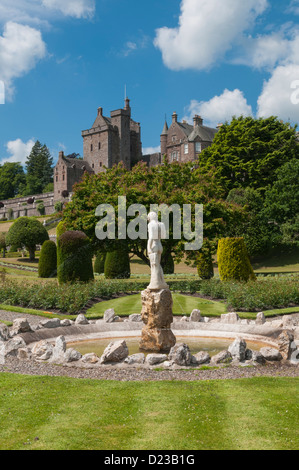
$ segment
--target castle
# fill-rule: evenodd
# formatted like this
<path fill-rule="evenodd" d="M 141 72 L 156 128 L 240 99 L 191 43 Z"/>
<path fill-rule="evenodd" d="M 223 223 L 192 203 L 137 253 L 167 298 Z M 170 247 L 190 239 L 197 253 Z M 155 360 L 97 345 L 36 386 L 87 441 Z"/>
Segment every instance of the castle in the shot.
<path fill-rule="evenodd" d="M 142 156 L 141 129 L 140 123 L 133 120 L 131 116 L 130 100 L 125 98 L 124 108 L 110 112 L 110 117 L 103 116 L 103 108 L 99 107 L 95 121 L 90 129 L 82 131 L 83 145 L 83 159 L 66 156 L 61 150 L 54 171 L 54 193 L 43 194 L 34 196 L 36 203 L 27 205 L 28 197 L 3 201 L 3 207 L 0 207 L 0 218 L 7 217 L 9 213 L 14 215 L 10 218 L 16 218 L 23 215 L 33 216 L 38 214 L 36 202 L 42 202 L 45 208 L 45 215 L 55 213 L 54 206 L 57 201 L 66 200 L 71 195 L 74 184 L 81 180 L 85 172 L 98 174 L 118 163 L 122 162 L 129 171 L 135 163 L 142 160 L 150 166 L 162 165 L 162 158 L 165 154 L 169 162 L 186 162 L 196 160 L 201 151 L 211 145 L 217 130 L 203 125 L 203 119 L 195 114 L 192 126 L 185 121 L 179 122 L 177 114 L 172 113 L 172 122 L 169 128 L 166 119 L 160 138 L 161 152 Z"/>
<path fill-rule="evenodd" d="M 161 152 L 142 156 L 141 130 L 140 123 L 135 121 L 131 117 L 130 99 L 126 98 L 124 108 L 111 112 L 109 117 L 103 116 L 103 108 L 98 108 L 97 116 L 91 128 L 82 132 L 83 142 L 83 160 L 65 157 L 63 152 L 59 152 L 59 158 L 54 170 L 54 201 L 60 200 L 62 193 L 71 193 L 73 185 L 81 179 L 85 172 L 98 174 L 117 163 L 122 162 L 127 169 L 131 169 L 134 164 L 141 160 L 145 161 L 150 166 L 155 166 L 162 163 L 162 156 L 166 155 L 169 162 L 178 161 L 183 162 L 194 161 L 202 150 L 211 145 L 217 130 L 203 125 L 203 119 L 196 115 L 193 119 L 193 126 L 184 121 L 179 123 L 177 114 L 173 112 L 171 125 L 169 129 L 166 120 L 160 138 Z"/>

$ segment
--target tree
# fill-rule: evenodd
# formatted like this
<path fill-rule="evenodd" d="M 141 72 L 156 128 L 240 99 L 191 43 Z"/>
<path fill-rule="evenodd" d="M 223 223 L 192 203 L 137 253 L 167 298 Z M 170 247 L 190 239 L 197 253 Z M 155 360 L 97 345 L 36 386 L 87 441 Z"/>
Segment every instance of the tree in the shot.
<path fill-rule="evenodd" d="M 32 149 L 26 161 L 26 170 L 27 174 L 26 189 L 26 194 L 37 194 L 42 193 L 44 189 L 49 183 L 53 183 L 53 160 L 48 149 L 46 145 L 43 145 L 37 140 Z"/>
<path fill-rule="evenodd" d="M 213 169 L 227 193 L 233 188 L 248 187 L 264 190 L 271 184 L 275 176 L 275 171 L 286 162 L 294 158 L 299 159 L 299 147 L 296 137 L 296 128 L 290 127 L 288 123 L 284 123 L 274 117 L 255 119 L 250 117 L 233 118 L 231 123 L 224 124 L 214 138 L 213 144 L 202 152 L 199 157 L 199 165 L 202 171 L 207 171 Z"/>
<path fill-rule="evenodd" d="M 294 159 L 284 164 L 284 165 L 276 171 L 276 179 L 271 187 L 267 191 L 265 194 L 265 200 L 263 210 L 263 214 L 273 228 L 273 232 L 277 234 L 281 241 L 288 244 L 299 243 L 298 223 L 299 215 L 299 187 L 298 183 L 299 179 L 299 160 Z"/>
<path fill-rule="evenodd" d="M 254 257 L 265 253 L 269 251 L 271 247 L 272 227 L 268 224 L 268 219 L 263 212 L 264 200 L 260 190 L 256 190 L 250 187 L 246 188 L 235 188 L 230 191 L 226 201 L 240 205 L 248 214 L 248 218 L 238 225 L 235 232 L 235 236 L 243 237 L 250 257 Z"/>
<path fill-rule="evenodd" d="M 15 163 L 7 162 L 0 166 L 0 199 L 7 199 L 16 197 L 19 194 L 21 186 L 25 184 L 26 178 L 23 168 L 20 163 Z"/>
<path fill-rule="evenodd" d="M 95 215 L 96 208 L 101 204 L 110 204 L 116 211 L 116 228 L 118 224 L 118 196 L 126 196 L 127 208 L 133 204 L 138 203 L 144 205 L 148 214 L 151 204 L 164 204 L 168 206 L 176 203 L 182 208 L 183 204 L 190 204 L 194 211 L 195 204 L 204 204 L 204 227 L 205 237 L 214 239 L 226 235 L 234 234 L 234 229 L 242 219 L 243 210 L 238 206 L 228 203 L 222 199 L 224 194 L 222 186 L 212 174 L 201 175 L 200 171 L 195 168 L 193 163 L 165 163 L 161 166 L 149 168 L 145 163 L 141 162 L 130 171 L 120 164 L 102 173 L 96 175 L 86 174 L 82 181 L 75 185 L 72 199 L 64 209 L 63 218 L 65 224 L 69 230 L 80 230 L 87 234 L 93 244 L 95 252 L 99 249 L 109 252 L 117 248 L 117 240 L 101 241 L 96 238 L 95 228 L 100 219 Z M 173 256 L 175 261 L 180 261 L 185 255 L 189 261 L 195 260 L 195 253 L 191 251 L 184 252 L 184 244 L 187 240 L 182 237 L 178 240 L 173 238 L 173 226 L 170 222 L 170 239 L 162 241 L 164 252 Z M 146 250 L 147 246 L 147 239 L 127 239 L 129 252 L 136 255 L 149 265 L 149 261 Z M 126 218 L 128 224 L 136 216 Z M 194 219 L 192 228 L 194 231 Z"/>
<path fill-rule="evenodd" d="M 6 240 L 7 245 L 14 245 L 20 248 L 23 246 L 25 246 L 29 253 L 30 262 L 31 260 L 32 262 L 35 258 L 36 245 L 38 244 L 42 245 L 45 241 L 49 239 L 48 233 L 44 226 L 40 223 L 37 219 L 28 217 L 21 217 L 15 221 L 10 228 L 7 235 Z"/>

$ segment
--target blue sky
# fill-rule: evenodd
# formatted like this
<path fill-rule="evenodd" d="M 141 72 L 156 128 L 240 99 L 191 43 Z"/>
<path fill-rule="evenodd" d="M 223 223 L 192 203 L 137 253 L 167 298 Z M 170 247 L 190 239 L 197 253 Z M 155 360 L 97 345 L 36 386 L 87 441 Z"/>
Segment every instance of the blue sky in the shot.
<path fill-rule="evenodd" d="M 110 116 L 110 111 L 123 107 L 125 85 L 131 102 L 133 120 L 141 122 L 143 148 L 157 150 L 166 114 L 169 123 L 174 110 L 181 119 L 192 121 L 193 114 L 200 114 L 207 125 L 213 126 L 236 115 L 251 115 L 255 117 L 275 115 L 294 124 L 299 121 L 299 0 L 155 0 L 148 2 L 136 0 L 0 0 L 0 104 L 0 148 L 0 161 L 19 161 L 24 163 L 33 143 L 37 139 L 48 146 L 55 161 L 59 151 L 83 153 L 81 131 L 92 126 L 99 106 L 104 107 L 104 115 Z"/>

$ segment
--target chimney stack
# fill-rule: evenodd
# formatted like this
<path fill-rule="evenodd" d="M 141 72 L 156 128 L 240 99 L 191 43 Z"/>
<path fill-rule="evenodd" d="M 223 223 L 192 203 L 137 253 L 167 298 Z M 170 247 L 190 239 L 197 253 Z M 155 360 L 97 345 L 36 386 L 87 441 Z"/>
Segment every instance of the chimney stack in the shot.
<path fill-rule="evenodd" d="M 199 115 L 195 115 L 193 119 L 194 127 L 195 129 L 195 127 L 203 124 L 203 120 Z"/>
<path fill-rule="evenodd" d="M 104 108 L 100 107 L 98 109 L 98 115 L 102 115 L 101 116 L 103 115 L 103 109 Z"/>
<path fill-rule="evenodd" d="M 64 157 L 64 153 L 65 152 L 61 151 L 59 153 L 59 158 L 63 158 Z"/>
<path fill-rule="evenodd" d="M 175 111 L 172 115 L 172 123 L 177 122 L 178 117 L 176 112 Z"/>

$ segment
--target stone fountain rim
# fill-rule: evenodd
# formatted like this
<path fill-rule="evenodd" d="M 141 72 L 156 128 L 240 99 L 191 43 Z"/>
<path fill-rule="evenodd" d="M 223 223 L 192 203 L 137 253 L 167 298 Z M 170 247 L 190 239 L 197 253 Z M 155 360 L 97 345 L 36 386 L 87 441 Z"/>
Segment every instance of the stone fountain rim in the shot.
<path fill-rule="evenodd" d="M 27 346 L 33 347 L 37 343 L 42 340 L 55 341 L 57 337 L 64 336 L 66 343 L 72 343 L 84 341 L 102 339 L 109 339 L 114 340 L 141 337 L 142 322 L 107 323 L 102 320 L 100 322 L 83 325 L 75 325 L 52 328 L 44 328 L 31 332 L 20 334 Z M 284 328 L 276 328 L 267 326 L 267 324 L 261 325 L 252 325 L 217 323 L 209 324 L 194 322 L 174 322 L 171 326 L 174 333 L 181 340 L 177 342 L 183 342 L 184 337 L 209 338 L 234 340 L 239 337 L 251 342 L 261 343 L 268 346 L 277 347 L 277 343 L 276 339 L 282 332 Z"/>

